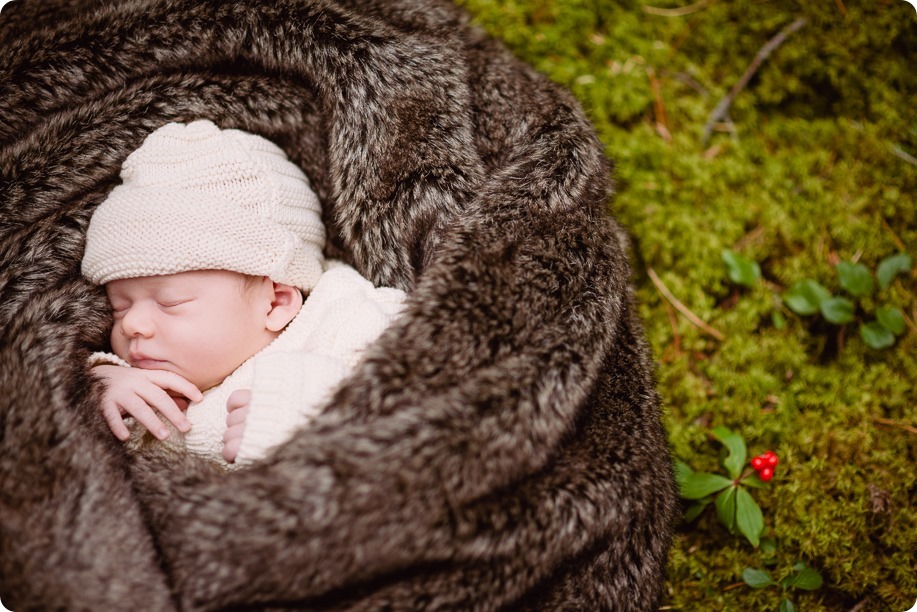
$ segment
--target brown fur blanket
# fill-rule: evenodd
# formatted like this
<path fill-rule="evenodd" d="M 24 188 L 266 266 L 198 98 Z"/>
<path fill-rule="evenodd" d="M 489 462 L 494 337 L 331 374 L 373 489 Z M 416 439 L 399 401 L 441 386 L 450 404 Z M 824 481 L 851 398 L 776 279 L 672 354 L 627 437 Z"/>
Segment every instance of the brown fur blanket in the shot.
<path fill-rule="evenodd" d="M 621 232 L 607 213 L 610 169 L 591 127 L 570 95 L 515 59 L 498 43 L 470 26 L 461 10 L 436 0 L 130 0 L 20 0 L 7 5 L 0 17 L 0 422 L 0 599 L 11 609 L 151 610 L 237 608 L 377 609 L 652 609 L 660 592 L 675 509 L 675 488 L 647 347 L 634 311 Z M 162 123 L 198 118 L 258 133 L 278 143 L 307 172 L 323 203 L 331 240 L 327 255 L 345 259 L 375 282 L 410 291 L 406 316 L 385 333 L 314 424 L 255 467 L 226 475 L 188 458 L 128 457 L 97 414 L 98 388 L 84 366 L 88 352 L 105 344 L 109 316 L 104 294 L 80 278 L 79 267 L 88 217 L 116 182 L 121 161 Z"/>

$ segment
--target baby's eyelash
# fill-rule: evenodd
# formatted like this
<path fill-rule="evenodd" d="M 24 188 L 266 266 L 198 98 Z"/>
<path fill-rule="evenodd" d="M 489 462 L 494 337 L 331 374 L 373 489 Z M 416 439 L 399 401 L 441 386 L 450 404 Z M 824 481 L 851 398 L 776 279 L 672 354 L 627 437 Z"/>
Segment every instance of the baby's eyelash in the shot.
<path fill-rule="evenodd" d="M 160 306 L 165 308 L 169 308 L 178 306 L 192 301 L 191 299 L 184 299 L 180 300 L 170 301 L 164 302 L 160 302 Z"/>

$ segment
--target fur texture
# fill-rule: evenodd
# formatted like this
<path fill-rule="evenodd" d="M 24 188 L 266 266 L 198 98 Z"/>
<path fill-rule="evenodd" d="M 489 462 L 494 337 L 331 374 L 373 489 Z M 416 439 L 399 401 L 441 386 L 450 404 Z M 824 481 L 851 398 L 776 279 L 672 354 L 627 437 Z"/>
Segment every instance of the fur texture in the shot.
<path fill-rule="evenodd" d="M 342 609 L 652 609 L 658 601 L 675 512 L 675 487 L 647 349 L 634 309 L 620 231 L 607 213 L 610 167 L 584 115 L 571 96 L 513 58 L 501 45 L 469 26 L 461 10 L 435 0 L 139 0 L 111 3 L 89 0 L 18 0 L 0 16 L 0 403 L 0 598 L 12 609 L 208 609 L 234 607 Z M 381 338 L 314 424 L 253 468 L 222 475 L 188 458 L 126 457 L 97 414 L 98 388 L 83 365 L 90 350 L 104 345 L 108 316 L 105 298 L 78 275 L 85 229 L 92 211 L 115 184 L 120 164 L 148 133 L 165 122 L 200 118 L 257 133 L 275 141 L 306 171 L 322 201 L 332 241 L 326 255 L 345 259 L 375 282 L 409 290 L 407 314 Z"/>

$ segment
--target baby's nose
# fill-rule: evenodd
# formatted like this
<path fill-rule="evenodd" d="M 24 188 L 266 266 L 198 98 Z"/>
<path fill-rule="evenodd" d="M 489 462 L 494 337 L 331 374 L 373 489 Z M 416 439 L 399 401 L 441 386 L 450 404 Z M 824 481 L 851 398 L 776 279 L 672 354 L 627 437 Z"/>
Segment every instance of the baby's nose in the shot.
<path fill-rule="evenodd" d="M 124 315 L 122 319 L 121 325 L 123 333 L 129 337 L 141 336 L 142 337 L 148 337 L 152 335 L 154 328 L 152 319 L 147 315 L 142 307 L 131 307 Z"/>

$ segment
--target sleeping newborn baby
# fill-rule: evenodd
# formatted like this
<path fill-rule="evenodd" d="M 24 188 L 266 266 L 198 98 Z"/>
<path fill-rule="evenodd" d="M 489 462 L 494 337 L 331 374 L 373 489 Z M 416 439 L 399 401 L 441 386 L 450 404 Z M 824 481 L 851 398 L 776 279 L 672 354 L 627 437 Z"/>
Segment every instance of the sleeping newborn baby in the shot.
<path fill-rule="evenodd" d="M 104 386 L 101 411 L 112 432 L 135 448 L 157 444 L 167 452 L 189 452 L 228 468 L 255 462 L 314 418 L 333 391 L 359 361 L 365 348 L 399 315 L 406 294 L 398 289 L 376 287 L 347 264 L 323 259 L 325 236 L 320 204 L 305 175 L 276 145 L 255 134 L 221 128 L 203 119 L 188 124 L 170 123 L 154 131 L 122 164 L 121 182 L 92 214 L 81 271 L 93 284 L 104 285 L 112 310 L 111 353 L 94 353 L 90 365 Z"/>

